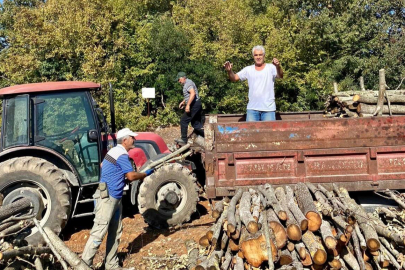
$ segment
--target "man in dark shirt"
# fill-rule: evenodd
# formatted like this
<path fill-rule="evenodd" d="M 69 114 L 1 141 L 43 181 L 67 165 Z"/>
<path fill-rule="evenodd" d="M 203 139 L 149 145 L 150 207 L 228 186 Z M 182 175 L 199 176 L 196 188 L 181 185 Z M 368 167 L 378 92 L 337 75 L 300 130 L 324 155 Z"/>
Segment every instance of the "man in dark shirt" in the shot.
<path fill-rule="evenodd" d="M 187 142 L 187 136 L 188 126 L 190 122 L 194 129 L 194 133 L 203 137 L 204 137 L 204 133 L 202 119 L 202 106 L 198 92 L 198 90 L 194 82 L 186 77 L 186 73 L 180 71 L 177 75 L 177 81 L 183 85 L 183 92 L 184 100 L 179 104 L 179 108 L 181 109 L 185 108 L 185 111 L 181 118 L 180 122 L 181 128 L 181 139 L 175 141 L 180 145 L 185 145 Z"/>

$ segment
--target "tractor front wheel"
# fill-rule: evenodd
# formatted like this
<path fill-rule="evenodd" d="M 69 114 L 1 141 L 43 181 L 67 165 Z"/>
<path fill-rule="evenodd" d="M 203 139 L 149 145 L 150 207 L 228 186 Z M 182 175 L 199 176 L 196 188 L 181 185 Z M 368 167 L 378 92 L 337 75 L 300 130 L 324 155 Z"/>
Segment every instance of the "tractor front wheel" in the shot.
<path fill-rule="evenodd" d="M 58 235 L 66 223 L 70 214 L 71 206 L 71 194 L 67 179 L 63 172 L 51 163 L 43 159 L 34 157 L 26 156 L 11 159 L 0 163 L 0 193 L 4 195 L 3 205 L 10 204 L 22 198 L 30 198 L 33 207 L 27 211 L 26 215 L 34 215 L 43 227 L 49 227 Z M 45 243 L 41 235 L 34 226 L 30 233 L 25 239 L 29 244 L 35 245 Z"/>
<path fill-rule="evenodd" d="M 140 187 L 138 198 L 138 205 L 139 211 L 143 216 L 146 222 L 150 225 L 157 228 L 164 228 L 179 225 L 190 220 L 191 214 L 195 212 L 198 199 L 198 188 L 196 184 L 196 179 L 188 169 L 179 164 L 175 163 L 163 166 L 155 171 L 151 176 L 145 178 Z"/>

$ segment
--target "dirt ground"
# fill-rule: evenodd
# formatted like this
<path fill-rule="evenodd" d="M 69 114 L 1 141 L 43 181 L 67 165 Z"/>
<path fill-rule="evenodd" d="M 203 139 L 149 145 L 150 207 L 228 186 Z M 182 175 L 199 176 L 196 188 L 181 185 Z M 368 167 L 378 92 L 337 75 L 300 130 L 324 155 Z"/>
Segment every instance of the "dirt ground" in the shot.
<path fill-rule="evenodd" d="M 160 230 L 151 228 L 144 222 L 143 218 L 138 212 L 137 207 L 131 206 L 130 202 L 124 200 L 123 223 L 123 233 L 119 247 L 118 252 L 124 267 L 133 267 L 136 269 L 186 269 L 184 265 L 187 253 L 185 241 L 191 239 L 198 243 L 199 238 L 210 228 L 214 221 L 211 216 L 211 207 L 206 199 L 201 197 L 197 208 L 197 212 L 193 214 L 190 222 L 182 225 L 180 228 L 164 230 Z M 89 235 L 90 230 L 93 224 L 93 217 L 74 219 L 70 220 L 67 226 L 63 231 L 61 235 L 67 246 L 73 251 L 80 254 L 83 250 Z M 155 132 L 162 136 L 167 144 L 172 144 L 174 139 L 179 137 L 179 127 L 168 127 L 170 128 L 157 129 Z M 105 239 L 95 258 L 94 263 L 96 269 L 104 269 L 102 265 L 102 261 L 105 256 Z"/>

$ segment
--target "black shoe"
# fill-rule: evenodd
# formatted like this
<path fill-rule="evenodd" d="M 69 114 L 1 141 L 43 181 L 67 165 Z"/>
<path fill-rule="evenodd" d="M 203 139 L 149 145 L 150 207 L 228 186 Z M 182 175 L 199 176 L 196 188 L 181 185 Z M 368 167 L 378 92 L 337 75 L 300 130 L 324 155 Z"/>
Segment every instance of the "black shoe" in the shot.
<path fill-rule="evenodd" d="M 180 138 L 181 139 L 175 139 L 176 144 L 180 146 L 183 146 L 187 144 L 188 143 L 184 141 Z"/>

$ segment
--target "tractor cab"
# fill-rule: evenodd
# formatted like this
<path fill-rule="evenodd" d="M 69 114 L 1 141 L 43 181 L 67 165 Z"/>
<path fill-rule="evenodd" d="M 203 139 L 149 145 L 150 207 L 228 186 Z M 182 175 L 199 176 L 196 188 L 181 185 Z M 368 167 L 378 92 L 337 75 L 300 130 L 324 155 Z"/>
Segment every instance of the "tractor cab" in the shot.
<path fill-rule="evenodd" d="M 0 94 L 3 98 L 3 122 L 1 136 L 1 146 L 2 152 L 26 151 L 31 148 L 48 153 L 53 153 L 68 165 L 74 167 L 74 173 L 81 184 L 95 183 L 99 181 L 101 155 L 103 151 L 101 141 L 101 133 L 106 132 L 107 127 L 104 116 L 96 107 L 95 103 L 88 90 L 100 90 L 100 84 L 84 82 L 58 82 L 56 83 L 43 83 L 22 85 L 3 89 Z"/>

